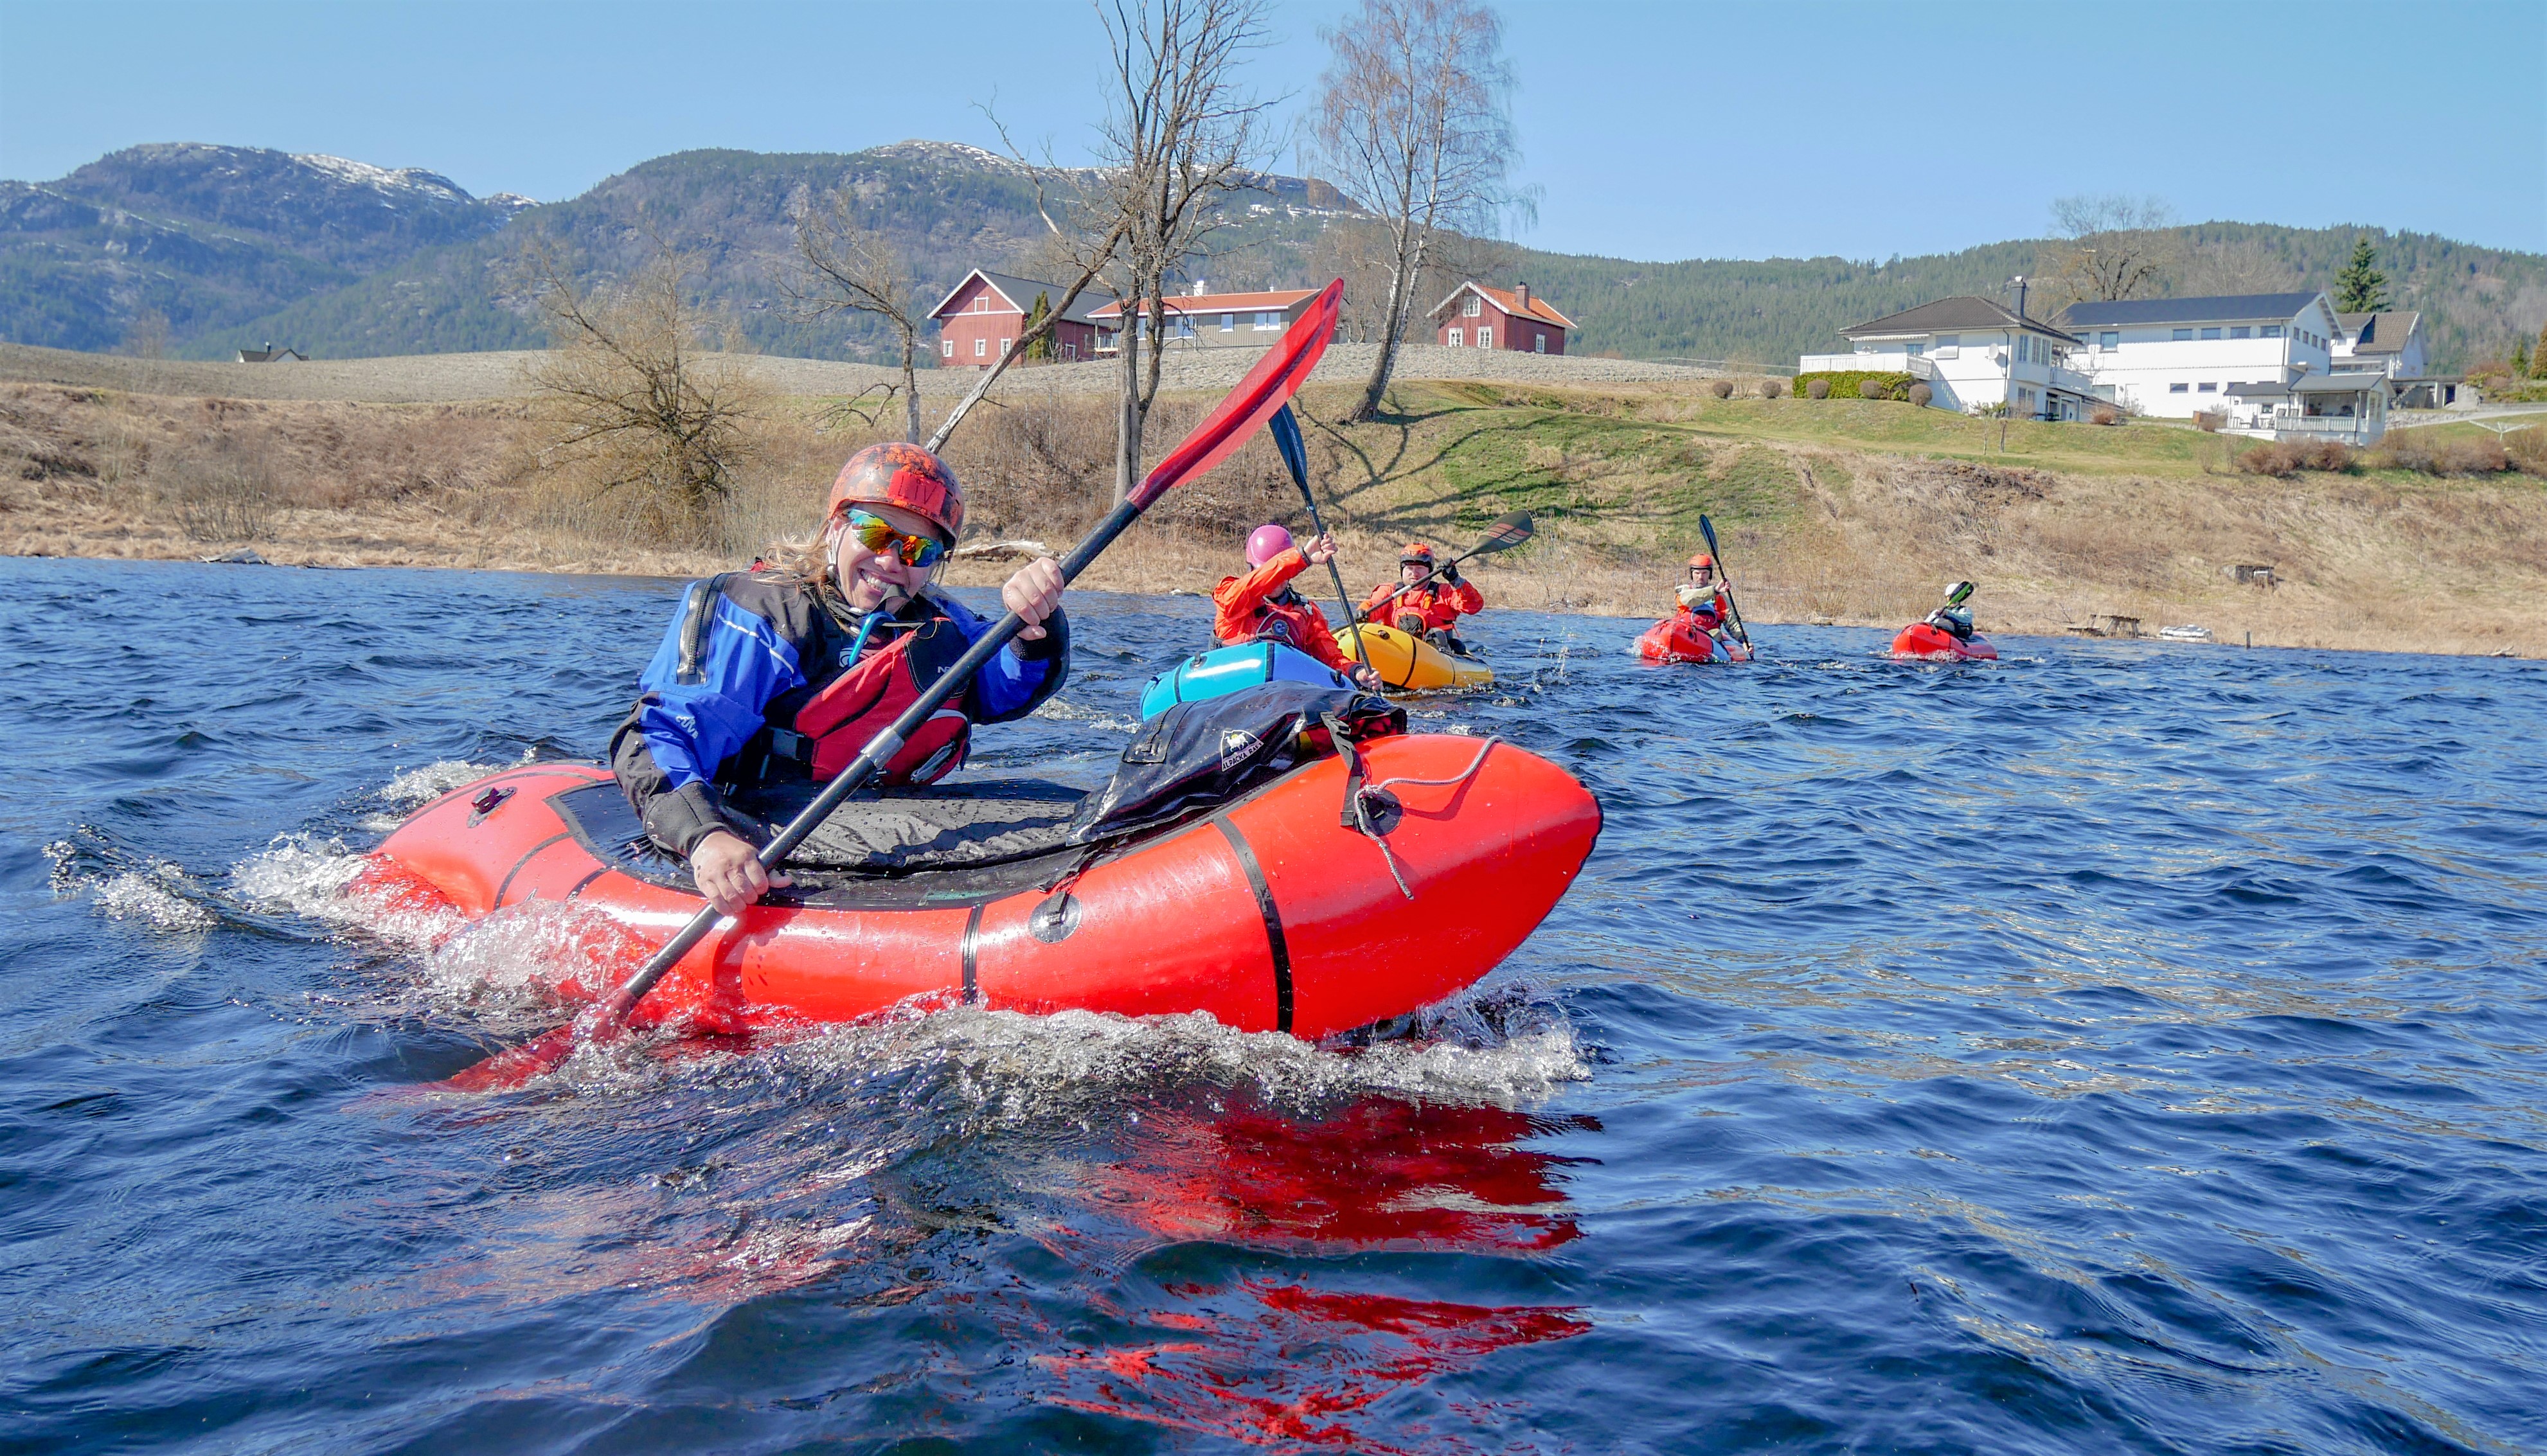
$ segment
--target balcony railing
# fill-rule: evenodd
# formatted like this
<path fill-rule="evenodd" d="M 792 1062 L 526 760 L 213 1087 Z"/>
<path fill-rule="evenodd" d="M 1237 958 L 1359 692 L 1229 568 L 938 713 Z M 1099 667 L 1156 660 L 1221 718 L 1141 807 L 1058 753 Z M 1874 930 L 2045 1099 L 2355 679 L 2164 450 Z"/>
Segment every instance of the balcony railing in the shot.
<path fill-rule="evenodd" d="M 1801 355 L 1798 373 L 1855 372 L 1908 373 L 1916 379 L 1932 380 L 1938 377 L 1934 363 L 1924 357 L 1889 354 L 1847 354 Z"/>
<path fill-rule="evenodd" d="M 2334 439 L 2359 444 L 2374 443 L 2384 432 L 2385 420 L 2363 416 L 2311 416 L 2294 409 L 2280 408 L 2272 411 L 2268 427 L 2277 434 Z"/>

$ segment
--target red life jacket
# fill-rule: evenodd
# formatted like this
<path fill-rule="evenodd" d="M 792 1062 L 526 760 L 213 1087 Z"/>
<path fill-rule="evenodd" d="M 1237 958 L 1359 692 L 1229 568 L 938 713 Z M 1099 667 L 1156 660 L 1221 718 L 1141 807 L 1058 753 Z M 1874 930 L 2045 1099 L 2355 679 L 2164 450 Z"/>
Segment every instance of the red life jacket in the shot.
<path fill-rule="evenodd" d="M 952 623 L 941 616 L 912 627 L 891 643 L 870 653 L 818 689 L 800 689 L 773 699 L 764 711 L 770 761 L 791 761 L 818 783 L 839 775 L 871 739 L 898 719 L 969 644 Z M 968 751 L 971 721 L 960 709 L 961 696 L 936 710 L 887 762 L 878 780 L 887 785 L 933 783 L 961 765 Z"/>

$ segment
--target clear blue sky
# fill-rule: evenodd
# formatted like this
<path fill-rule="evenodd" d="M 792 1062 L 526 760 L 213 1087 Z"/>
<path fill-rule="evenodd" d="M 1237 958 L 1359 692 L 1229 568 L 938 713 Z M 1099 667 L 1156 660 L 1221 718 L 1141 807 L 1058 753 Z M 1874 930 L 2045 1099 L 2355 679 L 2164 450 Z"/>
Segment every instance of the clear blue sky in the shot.
<path fill-rule="evenodd" d="M 2156 193 L 2186 219 L 2377 224 L 2547 252 L 2547 2 L 2026 4 L 1506 2 L 1526 180 L 1544 192 L 1532 246 L 1638 258 L 1912 255 L 2044 232 L 2051 198 L 2078 192 Z M 471 191 L 563 200 L 646 158 L 690 147 L 842 151 L 913 136 L 998 144 L 977 104 L 993 104 L 1018 134 L 1076 160 L 1099 104 L 1100 44 L 1093 13 L 1078 3 L 592 4 L 538 0 L 414 3 L 0 3 L 0 176 L 44 181 L 125 144 L 185 139 L 323 152 L 443 172 Z M 1317 30 L 1348 13 L 1341 0 L 1292 0 L 1275 11 L 1278 38 L 1251 65 L 1255 84 L 1302 109 L 1324 60 Z"/>

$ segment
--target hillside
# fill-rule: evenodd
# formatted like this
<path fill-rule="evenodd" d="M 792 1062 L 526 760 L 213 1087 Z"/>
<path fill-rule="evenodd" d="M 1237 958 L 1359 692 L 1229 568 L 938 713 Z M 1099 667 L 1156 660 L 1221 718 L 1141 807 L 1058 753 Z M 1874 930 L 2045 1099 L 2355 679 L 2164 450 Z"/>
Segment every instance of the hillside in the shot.
<path fill-rule="evenodd" d="M 649 160 L 570 201 L 537 207 L 517 198 L 477 199 L 428 171 L 390 171 L 332 158 L 191 144 L 132 147 L 48 184 L 0 183 L 0 341 L 93 350 L 119 347 L 152 309 L 168 317 L 174 354 L 211 359 L 269 337 L 328 358 L 538 348 L 543 336 L 508 278 L 526 232 L 564 239 L 588 270 L 611 276 L 636 265 L 651 229 L 706 258 L 705 290 L 761 352 L 807 358 L 881 361 L 884 336 L 856 321 L 806 322 L 790 313 L 776 284 L 792 248 L 793 219 L 810 199 L 843 185 L 859 199 L 863 221 L 897 240 L 924 294 L 950 287 L 975 265 L 1032 272 L 1043 231 L 1026 170 L 978 147 L 908 140 L 851 154 L 688 151 Z M 2011 276 L 2037 270 L 2039 242 L 2019 240 L 1878 264 L 1833 258 L 1645 262 L 1512 249 L 1503 267 L 1578 320 L 1575 352 L 1781 363 L 1833 346 L 1837 328 L 1947 294 L 1997 294 Z M 2187 291 L 2239 292 L 2325 285 L 2361 232 L 2378 244 L 2396 305 L 2426 310 L 2440 368 L 2453 368 L 2547 319 L 2547 256 L 2482 248 L 2428 235 L 2344 226 L 2315 230 L 2215 221 L 2178 229 Z M 1192 271 L 1219 287 L 1300 283 L 1316 270 L 1326 229 L 1357 214 L 1323 182 L 1268 175 L 1234 201 L 1231 223 Z"/>

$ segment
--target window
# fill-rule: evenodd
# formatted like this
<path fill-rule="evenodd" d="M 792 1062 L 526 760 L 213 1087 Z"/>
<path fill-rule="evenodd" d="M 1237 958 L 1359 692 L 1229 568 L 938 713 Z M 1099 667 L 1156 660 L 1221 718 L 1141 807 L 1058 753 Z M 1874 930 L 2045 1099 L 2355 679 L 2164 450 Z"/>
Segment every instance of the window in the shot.
<path fill-rule="evenodd" d="M 2193 339 L 2193 331 L 2189 328 L 2174 328 L 2172 332 L 2172 340 L 2177 341 L 2189 341 Z"/>
<path fill-rule="evenodd" d="M 2279 325 L 2264 325 L 2261 330 L 2261 337 L 2268 338 L 2280 338 L 2283 334 L 2283 327 Z"/>
<path fill-rule="evenodd" d="M 1534 352 L 1543 355 L 1546 351 L 1546 337 L 1544 332 L 1536 332 L 1535 337 L 1535 345 Z"/>
<path fill-rule="evenodd" d="M 991 311 L 991 298 L 986 294 L 977 297 L 973 305 L 974 311 Z"/>
<path fill-rule="evenodd" d="M 1935 347 L 1940 350 L 1956 348 L 1960 347 L 1960 335 L 1938 335 L 1934 340 Z"/>
<path fill-rule="evenodd" d="M 2229 337 L 2233 339 L 2245 339 L 2250 337 L 2252 332 L 2248 326 L 2236 326 L 2229 329 Z"/>
<path fill-rule="evenodd" d="M 1905 346 L 1907 354 L 1911 357 L 1920 357 L 1924 352 L 1927 342 L 1923 340 L 1911 340 Z"/>
<path fill-rule="evenodd" d="M 1194 336 L 1195 329 L 1193 320 L 1190 315 L 1180 314 L 1177 318 L 1176 336 L 1182 338 L 1190 338 Z"/>
<path fill-rule="evenodd" d="M 1283 323 L 1283 314 L 1278 310 L 1266 310 L 1255 313 L 1254 328 L 1259 331 L 1279 331 Z"/>
<path fill-rule="evenodd" d="M 2101 333 L 2099 340 L 2100 348 L 2109 350 L 2117 348 L 2119 344 L 2120 336 L 2118 331 L 2108 331 Z"/>
<path fill-rule="evenodd" d="M 2171 383 L 2168 386 L 2168 391 L 2172 394 L 2189 393 L 2189 385 L 2182 383 Z"/>
<path fill-rule="evenodd" d="M 2219 386 L 2216 382 L 2201 383 L 2197 387 L 2197 392 L 2208 393 L 2217 392 Z"/>
<path fill-rule="evenodd" d="M 1004 359 L 1008 357 L 1012 348 L 1013 340 L 1004 338 L 1000 340 L 999 351 L 1000 357 Z"/>
<path fill-rule="evenodd" d="M 1447 342 L 1449 347 L 1460 347 L 1463 343 L 1463 330 L 1457 326 L 1453 326 L 1449 329 Z"/>
<path fill-rule="evenodd" d="M 2206 327 L 2200 330 L 2200 338 L 2205 341 L 2218 340 L 2222 337 L 2222 330 L 2217 327 Z"/>
<path fill-rule="evenodd" d="M 1227 332 L 1237 331 L 1236 312 L 1223 312 L 1220 325 L 1222 331 Z"/>
<path fill-rule="evenodd" d="M 1076 342 L 1064 342 L 1061 347 L 1062 357 L 1074 360 L 1078 358 L 1078 347 Z"/>
<path fill-rule="evenodd" d="M 1476 329 L 1476 346 L 1480 349 L 1492 349 L 1493 330 L 1491 326 L 1481 325 Z"/>
<path fill-rule="evenodd" d="M 987 358 L 988 340 L 984 338 L 975 338 L 974 343 L 973 356 L 978 359 Z"/>
<path fill-rule="evenodd" d="M 953 339 L 942 339 L 941 344 L 941 358 L 952 359 L 955 355 L 955 345 Z"/>
<path fill-rule="evenodd" d="M 1482 309 L 1482 300 L 1472 295 L 1464 300 L 1461 309 L 1462 317 L 1477 317 L 1481 315 Z"/>

